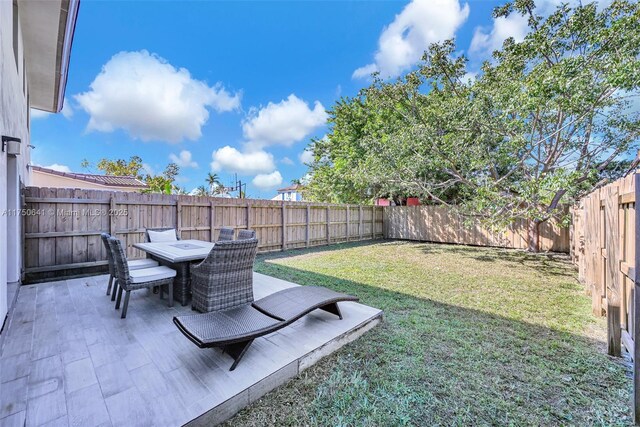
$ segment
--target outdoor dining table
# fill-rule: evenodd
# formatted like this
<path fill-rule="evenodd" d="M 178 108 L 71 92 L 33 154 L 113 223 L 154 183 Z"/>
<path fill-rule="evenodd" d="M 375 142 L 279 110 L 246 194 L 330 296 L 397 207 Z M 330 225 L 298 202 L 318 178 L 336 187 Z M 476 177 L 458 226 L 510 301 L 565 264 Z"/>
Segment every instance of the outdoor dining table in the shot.
<path fill-rule="evenodd" d="M 214 243 L 205 241 L 195 240 L 177 240 L 179 241 L 135 243 L 133 246 L 147 253 L 147 256 L 152 258 L 164 265 L 166 265 L 176 270 L 176 275 L 173 288 L 174 292 L 174 299 L 180 302 L 183 306 L 187 304 L 191 290 L 190 289 L 190 263 L 205 259 L 213 247 Z"/>

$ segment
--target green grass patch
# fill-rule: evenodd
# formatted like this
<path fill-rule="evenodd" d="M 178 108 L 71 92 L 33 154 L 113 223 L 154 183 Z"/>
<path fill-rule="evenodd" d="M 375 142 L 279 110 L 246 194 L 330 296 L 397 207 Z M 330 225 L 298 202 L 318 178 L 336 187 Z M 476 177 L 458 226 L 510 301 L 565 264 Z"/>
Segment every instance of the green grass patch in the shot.
<path fill-rule="evenodd" d="M 385 322 L 239 413 L 228 425 L 278 425 L 387 426 L 412 425 L 631 425 L 630 395 L 631 381 L 627 368 L 621 361 L 608 357 L 605 350 L 606 326 L 604 319 L 591 316 L 590 302 L 566 257 L 497 249 L 401 242 L 383 242 L 372 244 L 347 244 L 312 250 L 296 251 L 260 256 L 255 271 L 304 285 L 319 285 L 359 296 L 362 303 L 385 310 Z"/>

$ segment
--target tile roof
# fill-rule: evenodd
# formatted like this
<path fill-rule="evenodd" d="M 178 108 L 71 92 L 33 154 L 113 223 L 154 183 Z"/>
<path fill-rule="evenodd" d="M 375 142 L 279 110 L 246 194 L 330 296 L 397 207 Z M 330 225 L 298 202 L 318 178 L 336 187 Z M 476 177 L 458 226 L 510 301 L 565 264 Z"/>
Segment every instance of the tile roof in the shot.
<path fill-rule="evenodd" d="M 147 184 L 139 180 L 135 177 L 129 176 L 124 176 L 104 175 L 67 172 L 62 172 L 38 166 L 32 165 L 29 167 L 35 171 L 39 171 L 45 173 L 69 178 L 106 186 L 117 187 L 123 187 L 148 188 Z"/>
<path fill-rule="evenodd" d="M 287 187 L 280 189 L 276 190 L 279 192 L 285 192 L 292 191 L 303 190 L 304 188 L 304 186 L 300 184 L 294 184 Z"/>

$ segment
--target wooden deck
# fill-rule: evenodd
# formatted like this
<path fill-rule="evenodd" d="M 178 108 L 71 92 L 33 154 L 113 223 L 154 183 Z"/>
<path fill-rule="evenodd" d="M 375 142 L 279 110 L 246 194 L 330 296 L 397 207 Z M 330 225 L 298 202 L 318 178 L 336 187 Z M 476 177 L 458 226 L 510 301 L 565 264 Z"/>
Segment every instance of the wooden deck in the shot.
<path fill-rule="evenodd" d="M 241 409 L 370 329 L 382 319 L 382 311 L 357 303 L 340 303 L 344 319 L 340 320 L 329 313 L 317 310 L 286 328 L 256 340 L 234 372 L 228 371 L 233 359 L 217 349 L 199 349 L 184 337 L 171 322 L 174 315 L 193 314 L 189 306 L 166 307 L 166 301 L 144 290 L 132 293 L 127 319 L 122 319 L 105 293 L 107 275 L 22 286 L 8 325 L 0 359 L 0 426 L 41 425 L 55 421 L 55 425 L 84 426 L 145 426 L 211 425 L 228 419 Z M 256 299 L 296 284 L 255 273 L 254 291 Z"/>

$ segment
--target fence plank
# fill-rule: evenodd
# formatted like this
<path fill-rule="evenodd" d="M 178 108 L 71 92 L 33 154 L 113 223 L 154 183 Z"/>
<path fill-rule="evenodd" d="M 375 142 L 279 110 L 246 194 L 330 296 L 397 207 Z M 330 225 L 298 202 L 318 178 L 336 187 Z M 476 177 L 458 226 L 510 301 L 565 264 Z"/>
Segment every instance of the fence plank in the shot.
<path fill-rule="evenodd" d="M 53 277 L 63 277 L 78 270 L 104 266 L 106 255 L 98 234 L 105 231 L 121 239 L 127 248 L 127 255 L 131 258 L 146 256 L 132 245 L 143 240 L 145 228 L 160 227 L 175 227 L 185 239 L 189 238 L 215 241 L 220 228 L 224 226 L 240 229 L 253 228 L 259 237 L 259 252 L 324 245 L 346 241 L 348 232 L 351 240 L 383 237 L 374 231 L 382 226 L 382 218 L 377 223 L 373 215 L 370 222 L 364 221 L 357 235 L 351 227 L 354 220 L 351 207 L 349 220 L 345 221 L 345 207 L 325 204 L 288 202 L 265 200 L 231 199 L 153 194 L 128 193 L 96 190 L 73 190 L 26 187 L 24 191 L 24 209 L 38 209 L 45 212 L 51 209 L 53 213 L 25 217 L 24 234 L 25 283 Z M 97 215 L 55 215 L 58 208 L 74 212 L 84 210 L 101 212 Z M 371 227 L 371 234 L 363 233 L 365 225 Z M 122 210 L 126 215 L 108 214 Z"/>
<path fill-rule="evenodd" d="M 640 313 L 640 293 L 638 289 L 640 285 L 640 240 L 636 239 L 637 232 L 640 228 L 640 215 L 635 215 L 635 205 L 633 214 L 634 234 L 632 241 L 633 252 L 633 260 L 635 272 L 633 280 L 634 283 L 632 299 L 633 303 L 633 308 L 631 312 L 633 317 L 631 324 L 633 325 L 633 330 L 631 334 L 633 338 L 633 348 L 628 350 L 633 354 L 634 364 L 634 376 L 633 381 L 634 385 L 633 396 L 633 410 L 636 425 L 640 424 L 640 377 L 638 364 L 640 363 L 640 341 L 636 335 L 636 331 L 640 331 L 640 316 L 636 314 Z M 633 175 L 633 191 L 635 196 L 634 200 L 640 200 L 640 174 Z"/>
<path fill-rule="evenodd" d="M 327 244 L 331 244 L 331 210 L 329 206 L 327 206 L 326 211 L 326 236 Z"/>
<path fill-rule="evenodd" d="M 281 245 L 283 251 L 286 250 L 287 235 L 287 214 L 286 205 L 284 202 L 282 205 L 282 209 L 281 213 L 282 217 L 282 238 L 281 236 L 282 241 Z"/>
<path fill-rule="evenodd" d="M 517 220 L 507 230 L 498 233 L 481 226 L 479 221 L 468 220 L 445 206 L 428 206 L 397 206 L 384 208 L 387 213 L 384 228 L 385 237 L 390 238 L 447 243 L 527 249 L 528 245 L 526 236 L 527 224 L 526 220 Z M 540 234 L 541 250 L 546 251 L 568 252 L 570 243 L 568 230 L 562 228 L 553 220 L 549 220 L 540 227 Z M 379 208 L 372 207 L 371 215 L 375 220 Z M 375 235 L 377 230 L 372 225 L 371 236 Z"/>
<path fill-rule="evenodd" d="M 310 210 L 310 206 L 308 203 L 306 206 L 306 218 L 305 239 L 305 247 L 309 248 L 310 244 L 310 229 L 311 225 Z"/>
<path fill-rule="evenodd" d="M 621 352 L 621 329 L 620 325 L 621 313 L 620 277 L 619 256 L 619 236 L 618 187 L 612 186 L 607 189 L 604 201 L 605 231 L 606 266 L 607 298 L 608 351 L 610 355 L 620 356 Z"/>

